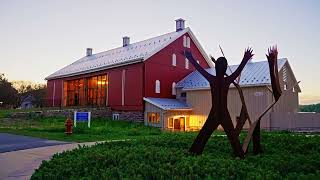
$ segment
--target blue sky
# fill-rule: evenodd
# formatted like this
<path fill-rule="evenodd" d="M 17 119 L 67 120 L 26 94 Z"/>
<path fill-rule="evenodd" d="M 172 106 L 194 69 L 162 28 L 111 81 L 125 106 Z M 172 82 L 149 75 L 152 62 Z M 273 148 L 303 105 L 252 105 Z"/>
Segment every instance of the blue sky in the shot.
<path fill-rule="evenodd" d="M 244 49 L 248 46 L 253 47 L 255 55 L 254 60 L 264 60 L 266 51 L 269 45 L 277 44 L 279 48 L 279 57 L 287 57 L 297 79 L 301 81 L 302 92 L 300 96 L 300 103 L 305 104 L 320 102 L 320 85 L 319 81 L 320 73 L 320 1 L 314 0 L 301 1 L 297 0 L 239 1 L 174 1 L 170 0 L 154 1 L 93 1 L 70 0 L 66 1 L 58 0 L 52 1 L 40 0 L 0 0 L 0 70 L 11 80 L 25 80 L 45 83 L 44 78 L 60 68 L 71 63 L 85 55 L 85 48 L 92 46 L 94 53 L 103 51 L 120 46 L 122 42 L 122 37 L 126 35 L 130 36 L 132 42 L 138 41 L 175 30 L 174 20 L 180 17 L 186 19 L 186 26 L 190 27 L 195 34 L 207 53 L 217 57 L 221 55 L 218 45 L 221 45 L 230 64 L 236 64 L 240 62 Z"/>

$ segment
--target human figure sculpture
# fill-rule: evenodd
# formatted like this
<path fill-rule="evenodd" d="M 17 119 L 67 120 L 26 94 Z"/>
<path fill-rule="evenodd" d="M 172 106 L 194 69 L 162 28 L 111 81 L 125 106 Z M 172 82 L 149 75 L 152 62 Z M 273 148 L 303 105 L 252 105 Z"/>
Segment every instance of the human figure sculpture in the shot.
<path fill-rule="evenodd" d="M 277 103 L 280 98 L 282 94 L 282 92 L 279 80 L 278 69 L 278 58 L 277 60 L 278 54 L 278 50 L 276 46 L 275 46 L 268 48 L 268 54 L 266 54 L 267 60 L 268 60 L 270 76 L 271 81 L 272 91 L 274 98 L 274 102 L 267 107 L 265 111 L 262 112 L 255 122 L 252 123 L 249 128 L 247 136 L 244 141 L 243 146 L 243 151 L 246 153 L 248 147 L 251 139 L 252 137 L 253 145 L 253 152 L 254 154 L 258 154 L 262 152 L 262 150 L 260 140 L 260 122 L 263 116 Z M 245 121 L 244 117 L 242 120 Z M 241 121 L 241 117 L 240 116 L 240 121 Z"/>
<path fill-rule="evenodd" d="M 202 153 L 207 142 L 211 135 L 218 126 L 221 125 L 226 133 L 231 145 L 235 155 L 240 158 L 244 158 L 244 152 L 240 143 L 238 135 L 235 132 L 233 124 L 227 106 L 227 99 L 229 87 L 240 74 L 243 69 L 247 63 L 253 56 L 251 47 L 245 50 L 244 56 L 240 64 L 236 70 L 229 76 L 225 76 L 228 64 L 225 57 L 219 57 L 215 62 L 216 77 L 209 73 L 199 65 L 192 55 L 190 51 L 185 50 L 184 54 L 186 57 L 196 69 L 199 73 L 203 75 L 205 79 L 209 82 L 211 90 L 212 103 L 212 107 L 209 114 L 207 119 L 193 143 L 189 151 L 195 154 L 200 154 Z"/>

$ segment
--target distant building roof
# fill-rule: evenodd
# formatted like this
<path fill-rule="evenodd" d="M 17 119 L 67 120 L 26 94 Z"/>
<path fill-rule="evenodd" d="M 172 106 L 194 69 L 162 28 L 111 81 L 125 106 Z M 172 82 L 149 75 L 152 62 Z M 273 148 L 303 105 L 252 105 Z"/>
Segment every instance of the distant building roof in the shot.
<path fill-rule="evenodd" d="M 188 33 L 195 43 L 211 67 L 212 63 L 193 34 L 190 28 L 186 28 L 180 31 L 176 31 L 162 35 L 142 41 L 130 44 L 126 46 L 113 49 L 99 53 L 84 57 L 69 65 L 46 77 L 46 80 L 59 78 L 66 77 L 98 71 L 106 69 L 144 61 L 183 35 L 183 34 Z"/>
<path fill-rule="evenodd" d="M 180 101 L 176 99 L 160 98 L 143 98 L 145 101 L 158 107 L 164 110 L 192 110 L 192 108 L 185 103 L 187 102 Z"/>
<path fill-rule="evenodd" d="M 271 84 L 269 69 L 269 66 L 267 61 L 262 61 L 258 62 L 251 62 L 246 65 L 241 73 L 239 85 L 242 86 L 252 86 L 267 85 Z M 210 87 L 209 83 L 198 71 L 194 71 L 179 82 L 177 83 L 176 87 L 181 88 L 184 90 L 201 89 L 207 89 Z M 278 59 L 278 70 L 279 70 L 284 66 L 288 59 L 284 58 L 282 59 Z M 231 65 L 227 70 L 227 74 L 229 75 L 236 70 L 236 68 L 240 65 Z M 208 68 L 210 69 L 206 69 L 208 73 L 215 75 L 215 68 Z"/>
<path fill-rule="evenodd" d="M 33 95 L 29 94 L 21 98 L 21 103 L 26 102 L 31 102 L 35 100 L 35 97 Z"/>

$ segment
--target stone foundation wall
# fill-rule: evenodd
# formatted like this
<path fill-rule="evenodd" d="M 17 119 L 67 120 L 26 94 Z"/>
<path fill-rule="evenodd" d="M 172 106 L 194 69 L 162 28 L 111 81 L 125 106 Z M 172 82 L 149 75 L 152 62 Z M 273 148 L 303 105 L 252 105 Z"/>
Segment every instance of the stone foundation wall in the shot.
<path fill-rule="evenodd" d="M 115 114 L 119 114 L 119 120 L 122 120 L 136 122 L 143 122 L 144 118 L 144 116 L 143 111 L 113 111 L 109 108 L 80 108 L 78 109 L 65 109 L 43 110 L 27 112 L 14 112 L 9 115 L 10 118 L 20 118 L 41 117 L 63 117 L 67 118 L 68 117 L 72 119 L 74 115 L 74 111 L 82 112 L 86 111 L 90 111 L 91 113 L 91 117 L 94 118 L 108 118 L 112 119 L 112 115 Z"/>
<path fill-rule="evenodd" d="M 143 111 L 113 111 L 112 114 L 119 114 L 119 120 L 123 120 L 137 122 L 142 122 L 143 124 L 144 119 L 144 115 Z"/>
<path fill-rule="evenodd" d="M 66 117 L 73 118 L 74 114 L 74 111 L 84 112 L 86 111 L 90 111 L 91 113 L 91 117 L 94 118 L 112 118 L 112 112 L 110 108 L 81 108 L 77 109 L 62 109 L 48 110 L 44 110 L 25 112 L 15 112 L 10 114 L 9 117 L 14 118 L 19 118 L 38 117 Z"/>

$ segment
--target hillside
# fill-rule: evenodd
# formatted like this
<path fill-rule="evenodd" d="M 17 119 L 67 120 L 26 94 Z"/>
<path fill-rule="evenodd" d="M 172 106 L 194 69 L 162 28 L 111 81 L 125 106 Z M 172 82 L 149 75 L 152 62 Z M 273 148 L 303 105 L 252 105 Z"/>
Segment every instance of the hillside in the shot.
<path fill-rule="evenodd" d="M 306 105 L 300 105 L 300 111 L 303 112 L 316 112 L 320 113 L 320 103 L 316 104 Z"/>

